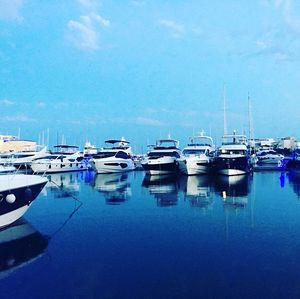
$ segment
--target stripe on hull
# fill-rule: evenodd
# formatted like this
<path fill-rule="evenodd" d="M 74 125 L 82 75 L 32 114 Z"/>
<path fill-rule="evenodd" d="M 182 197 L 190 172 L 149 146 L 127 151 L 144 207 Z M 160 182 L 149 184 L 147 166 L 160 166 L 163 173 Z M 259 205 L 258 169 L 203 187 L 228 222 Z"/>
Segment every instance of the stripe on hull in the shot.
<path fill-rule="evenodd" d="M 27 205 L 12 211 L 0 216 L 0 228 L 4 227 L 14 222 L 18 219 L 22 217 L 26 212 L 28 209 L 30 205 Z"/>

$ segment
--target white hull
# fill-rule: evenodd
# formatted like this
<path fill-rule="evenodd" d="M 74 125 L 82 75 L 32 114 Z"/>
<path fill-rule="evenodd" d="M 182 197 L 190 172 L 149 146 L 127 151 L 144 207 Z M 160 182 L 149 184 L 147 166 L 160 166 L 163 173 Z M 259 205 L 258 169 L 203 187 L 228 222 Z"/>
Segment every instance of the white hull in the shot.
<path fill-rule="evenodd" d="M 14 222 L 18 219 L 22 217 L 25 214 L 29 207 L 29 205 L 27 205 L 13 211 L 0 216 L 0 228 L 4 227 Z"/>
<path fill-rule="evenodd" d="M 180 167 L 180 170 L 183 174 L 188 175 L 192 175 L 207 174 L 211 171 L 210 170 L 211 165 L 208 160 L 199 159 L 192 157 L 194 158 L 189 158 L 187 157 L 184 162 L 182 159 L 179 163 Z"/>
<path fill-rule="evenodd" d="M 122 159 L 116 158 L 112 158 L 93 159 L 90 163 L 94 171 L 99 174 L 110 173 L 117 173 L 131 171 L 135 169 L 135 165 L 132 159 Z"/>
<path fill-rule="evenodd" d="M 86 163 L 66 162 L 61 162 L 57 160 L 58 161 L 44 162 L 33 162 L 31 165 L 31 169 L 32 169 L 34 173 L 52 173 L 65 172 L 76 171 L 85 170 L 89 167 Z"/>
<path fill-rule="evenodd" d="M 147 158 L 146 160 L 142 162 L 142 165 L 146 173 L 153 175 L 158 175 L 173 174 L 177 172 L 179 168 L 179 163 L 175 157 L 164 156 L 156 159 L 151 159 Z"/>
<path fill-rule="evenodd" d="M 245 175 L 247 172 L 243 170 L 233 169 L 220 169 L 219 171 L 218 169 L 218 174 L 222 175 L 231 176 L 241 175 Z"/>

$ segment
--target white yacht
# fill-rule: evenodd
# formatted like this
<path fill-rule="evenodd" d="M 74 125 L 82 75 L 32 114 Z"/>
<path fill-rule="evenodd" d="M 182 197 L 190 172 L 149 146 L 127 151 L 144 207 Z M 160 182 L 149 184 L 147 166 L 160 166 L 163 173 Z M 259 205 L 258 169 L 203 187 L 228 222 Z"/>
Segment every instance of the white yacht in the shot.
<path fill-rule="evenodd" d="M 4 153 L 0 154 L 0 165 L 9 165 L 14 166 L 18 169 L 24 169 L 29 168 L 31 164 L 34 159 L 41 158 L 45 157 L 49 155 L 49 153 L 46 146 L 36 151 L 16 151 Z"/>
<path fill-rule="evenodd" d="M 152 175 L 168 174 L 177 173 L 179 170 L 179 164 L 178 160 L 181 156 L 181 152 L 179 148 L 179 142 L 174 139 L 169 138 L 167 139 L 159 139 L 153 147 L 147 154 L 147 157 L 141 161 L 142 166 L 146 172 Z"/>
<path fill-rule="evenodd" d="M 135 165 L 131 157 L 132 153 L 131 146 L 130 148 L 130 143 L 123 138 L 119 139 L 121 140 L 111 139 L 105 141 L 106 147 L 102 148 L 89 162 L 94 171 L 98 173 L 116 173 L 121 172 L 130 171 L 135 169 Z"/>
<path fill-rule="evenodd" d="M 264 149 L 258 151 L 255 156 L 256 160 L 255 158 L 256 165 L 262 166 L 263 165 L 270 165 L 279 166 L 283 163 L 284 157 L 285 156 L 277 152 L 273 149 Z"/>
<path fill-rule="evenodd" d="M 86 170 L 88 167 L 88 162 L 84 159 L 83 154 L 79 152 L 77 146 L 63 145 L 58 145 L 54 147 L 58 150 L 51 153 L 44 157 L 38 158 L 32 161 L 31 165 L 31 169 L 32 169 L 34 173 L 51 173 L 71 171 L 75 171 Z"/>
<path fill-rule="evenodd" d="M 184 148 L 182 153 L 183 157 L 178 160 L 181 172 L 187 175 L 191 175 L 206 174 L 210 173 L 214 157 L 215 149 L 214 145 L 213 140 L 210 136 L 205 136 L 203 131 L 199 136 L 193 136 L 189 138 L 189 144 Z"/>
<path fill-rule="evenodd" d="M 0 178 L 0 228 L 8 225 L 12 223 L 24 215 L 24 214 L 28 209 L 30 205 L 35 199 L 39 194 L 48 181 L 49 180 L 45 177 L 35 175 L 15 174 L 8 174 L 6 175 L 1 175 Z"/>
<path fill-rule="evenodd" d="M 234 175 L 240 175 L 245 174 L 250 172 L 252 168 L 250 160 L 250 155 L 247 148 L 247 140 L 245 135 L 238 135 L 234 132 L 233 134 L 227 134 L 222 137 L 222 144 L 218 151 L 218 152 L 214 161 L 214 168 L 217 174 L 225 175 L 229 176 Z"/>

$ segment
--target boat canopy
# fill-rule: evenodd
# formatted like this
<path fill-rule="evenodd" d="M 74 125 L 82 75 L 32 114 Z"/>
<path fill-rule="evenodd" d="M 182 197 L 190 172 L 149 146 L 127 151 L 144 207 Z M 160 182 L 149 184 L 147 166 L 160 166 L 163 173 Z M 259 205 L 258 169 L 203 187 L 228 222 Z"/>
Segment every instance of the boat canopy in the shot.
<path fill-rule="evenodd" d="M 113 144 L 118 143 L 124 143 L 128 144 L 131 143 L 125 140 L 110 139 L 108 140 L 106 140 L 105 143 Z"/>
<path fill-rule="evenodd" d="M 69 148 L 67 149 L 74 148 L 80 148 L 78 146 L 68 145 L 57 145 L 53 147 L 56 148 Z"/>

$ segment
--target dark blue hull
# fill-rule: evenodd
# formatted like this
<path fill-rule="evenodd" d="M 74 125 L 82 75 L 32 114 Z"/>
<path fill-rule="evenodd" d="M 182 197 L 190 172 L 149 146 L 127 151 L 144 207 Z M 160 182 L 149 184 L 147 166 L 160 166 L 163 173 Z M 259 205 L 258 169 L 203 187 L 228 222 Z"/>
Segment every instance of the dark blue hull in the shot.
<path fill-rule="evenodd" d="M 214 163 L 213 169 L 215 173 L 219 174 L 228 175 L 236 175 L 245 174 L 251 172 L 252 168 L 251 166 L 250 159 L 246 156 L 242 157 L 216 157 Z"/>
<path fill-rule="evenodd" d="M 144 170 L 150 173 L 175 173 L 179 171 L 179 166 L 177 161 L 172 162 L 174 163 L 167 163 L 149 164 L 142 164 Z"/>
<path fill-rule="evenodd" d="M 11 190 L 8 190 L 0 192 L 0 216 L 1 216 L 10 212 L 12 212 L 22 207 L 30 205 L 31 202 L 35 200 L 38 195 L 46 184 L 48 182 L 44 182 L 28 187 L 24 187 Z M 12 194 L 15 196 L 15 200 L 13 203 L 9 203 L 6 199 L 8 194 Z"/>

